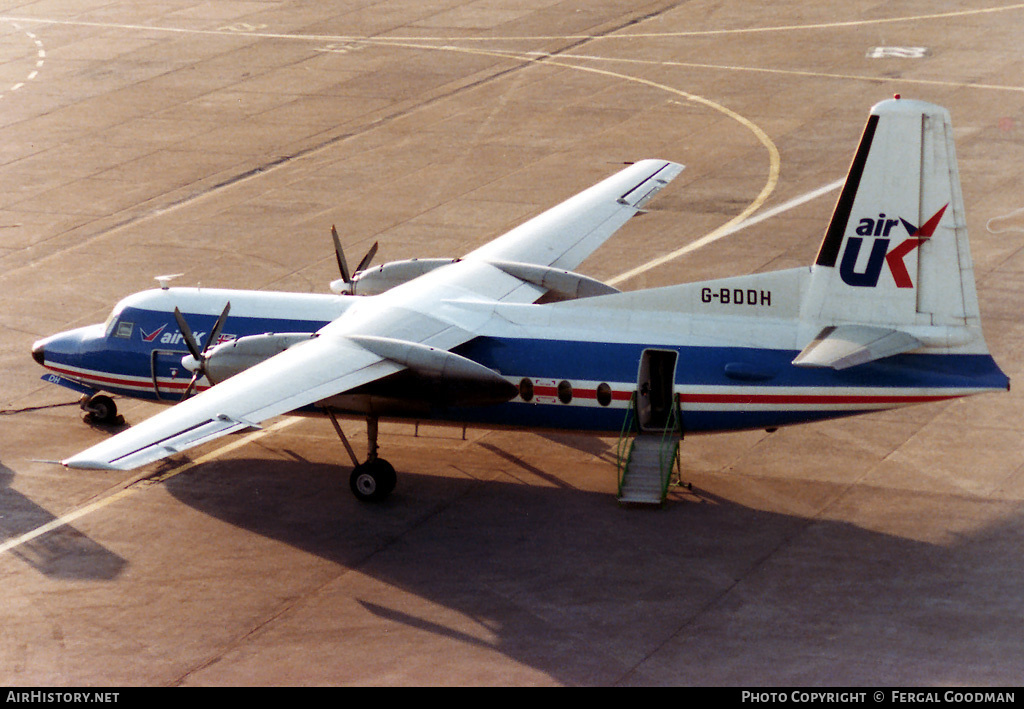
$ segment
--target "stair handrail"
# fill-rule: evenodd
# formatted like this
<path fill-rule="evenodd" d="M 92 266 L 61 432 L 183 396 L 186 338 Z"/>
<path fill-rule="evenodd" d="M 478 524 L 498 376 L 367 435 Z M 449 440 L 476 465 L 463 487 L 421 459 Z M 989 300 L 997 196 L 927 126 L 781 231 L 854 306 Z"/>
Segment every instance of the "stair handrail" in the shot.
<path fill-rule="evenodd" d="M 616 456 L 617 466 L 617 483 L 618 495 L 621 496 L 625 473 L 633 453 L 632 439 L 628 438 L 630 431 L 634 428 L 635 410 L 637 402 L 637 394 L 635 390 L 631 395 L 626 415 L 624 418 L 617 446 Z"/>
<path fill-rule="evenodd" d="M 670 410 L 669 416 L 664 429 L 659 454 L 659 463 L 662 491 L 662 499 L 666 496 L 671 477 L 671 471 L 678 455 L 679 447 L 679 440 L 682 436 L 681 396 L 677 391 L 673 396 L 673 400 Z M 671 452 L 666 465 L 666 453 L 669 449 Z"/>

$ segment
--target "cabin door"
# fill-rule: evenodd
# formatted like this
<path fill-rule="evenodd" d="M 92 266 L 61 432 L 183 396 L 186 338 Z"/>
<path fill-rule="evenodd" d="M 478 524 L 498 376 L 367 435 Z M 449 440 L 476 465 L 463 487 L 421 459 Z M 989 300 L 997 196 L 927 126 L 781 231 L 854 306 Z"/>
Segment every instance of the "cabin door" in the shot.
<path fill-rule="evenodd" d="M 642 354 L 638 376 L 637 403 L 637 419 L 641 430 L 663 430 L 668 423 L 673 401 L 675 372 L 678 354 L 675 350 L 646 349 Z"/>

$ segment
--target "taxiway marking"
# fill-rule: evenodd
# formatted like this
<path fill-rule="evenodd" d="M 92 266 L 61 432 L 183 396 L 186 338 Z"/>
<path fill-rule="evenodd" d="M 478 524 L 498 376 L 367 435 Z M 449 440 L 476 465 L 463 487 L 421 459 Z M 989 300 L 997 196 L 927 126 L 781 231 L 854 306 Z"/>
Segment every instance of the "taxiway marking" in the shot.
<path fill-rule="evenodd" d="M 974 9 L 870 19 L 849 20 L 795 25 L 659 32 L 616 33 L 604 35 L 542 35 L 457 37 L 458 41 L 474 42 L 556 40 L 605 40 L 673 37 L 705 37 L 712 36 L 840 29 L 902 23 L 952 19 L 1014 11 L 1024 9 L 1024 3 Z M 276 39 L 292 39 L 314 41 L 360 41 L 385 44 L 394 41 L 453 41 L 453 37 L 437 36 L 409 37 L 378 37 L 372 38 L 343 35 L 303 35 L 263 32 L 264 25 L 249 25 L 242 23 L 211 30 L 166 27 L 106 22 L 13 16 L 0 16 L 0 21 L 50 24 L 115 29 L 134 29 L 147 31 L 239 36 L 243 35 Z"/>
<path fill-rule="evenodd" d="M 7 20 L 12 27 L 25 35 L 33 42 L 36 47 L 36 60 L 34 64 L 34 69 L 29 72 L 23 81 L 17 82 L 10 86 L 7 91 L 11 92 L 19 90 L 25 86 L 27 82 L 34 80 L 38 75 L 45 61 L 46 54 L 42 42 L 34 33 L 23 28 L 16 22 Z M 0 93 L 0 100 L 4 99 L 5 93 Z"/>
<path fill-rule="evenodd" d="M 558 56 L 562 59 L 579 59 L 584 61 L 662 66 L 717 71 L 756 73 L 807 78 L 816 78 L 879 83 L 893 83 L 905 85 L 938 86 L 1024 93 L 1024 86 L 1003 85 L 901 77 L 889 77 L 874 75 L 845 74 L 804 70 L 775 69 L 775 68 L 673 61 L 669 60 L 648 60 L 627 58 L 605 57 L 594 55 L 563 54 Z M 542 56 L 549 56 L 545 53 L 536 52 Z M 508 56 L 515 56 L 510 51 Z"/>
<path fill-rule="evenodd" d="M 661 37 L 711 37 L 727 35 L 830 30 L 956 18 L 1024 9 L 1024 3 L 990 7 L 871 19 L 853 19 L 840 22 L 715 30 L 692 30 L 681 32 L 614 33 L 605 35 L 531 35 L 500 37 L 363 37 L 351 35 L 311 35 L 265 32 L 266 25 L 227 26 L 212 30 L 94 22 L 85 20 L 14 16 L 0 16 L 0 20 L 11 24 L 19 22 L 40 24 L 200 35 L 237 37 L 241 35 L 261 39 L 288 40 L 348 45 L 400 46 L 409 42 L 516 42 L 566 40 L 576 41 L 656 38 Z M 1024 91 L 1024 87 L 945 81 L 837 74 L 819 72 L 701 64 L 694 62 L 659 61 L 564 54 L 592 61 L 629 61 L 635 64 L 655 64 L 696 69 L 705 69 L 861 81 L 875 81 L 1009 91 Z M 460 47 L 447 45 L 431 47 L 435 49 L 454 50 Z M 495 53 L 504 53 L 496 48 Z"/>
<path fill-rule="evenodd" d="M 615 285 L 690 253 L 732 234 L 766 220 L 840 188 L 845 182 L 845 177 L 799 196 L 752 217 L 738 221 L 734 219 L 695 241 L 665 255 L 656 258 L 618 275 L 606 282 L 610 285 Z"/>
<path fill-rule="evenodd" d="M 721 112 L 748 128 L 768 149 L 770 157 L 769 180 L 758 196 L 743 212 L 705 236 L 683 247 L 616 276 L 608 282 L 616 284 L 694 251 L 752 225 L 759 223 L 837 189 L 843 184 L 843 180 L 830 183 L 752 217 L 765 202 L 777 183 L 779 170 L 779 152 L 765 133 L 748 119 L 708 99 L 652 81 L 594 67 L 583 67 L 569 63 L 570 59 L 585 61 L 626 61 L 672 65 L 672 62 L 647 62 L 565 54 L 557 58 L 547 54 L 532 55 L 444 46 L 420 45 L 425 41 L 452 41 L 452 38 L 415 38 L 416 45 L 406 38 L 371 38 L 330 35 L 302 35 L 246 31 L 247 37 L 324 42 L 355 42 L 363 44 L 395 45 L 424 50 L 458 51 L 507 57 L 535 63 L 544 63 L 635 82 L 666 91 Z M 151 485 L 161 483 L 198 465 L 222 456 L 263 436 L 282 430 L 301 419 L 297 417 L 289 417 L 267 428 L 241 438 L 161 474 L 139 478 L 121 490 L 87 504 L 0 545 L 2 554 L 109 505 Z M 908 17 L 788 26 L 683 32 L 615 34 L 600 36 L 560 36 L 556 39 L 617 39 L 695 36 L 822 29 L 947 18 L 1024 9 L 1022 3 L 1015 5 Z M 2 21 L 128 29 L 172 33 L 239 36 L 238 29 L 209 30 L 21 17 L 0 17 Z M 878 80 L 878 77 L 860 77 L 780 70 L 676 63 L 681 66 L 841 78 Z M 27 75 L 26 80 L 34 79 L 46 56 L 42 44 L 33 33 L 26 32 L 38 47 L 36 70 Z M 495 41 L 553 39 L 548 37 L 530 37 L 472 38 L 460 37 L 457 41 Z M 984 87 L 1020 91 L 1018 87 Z M 11 90 L 21 88 L 25 82 L 19 82 Z"/>
<path fill-rule="evenodd" d="M 220 457 L 261 437 L 281 430 L 301 420 L 301 417 L 288 417 L 269 427 L 250 434 L 163 473 L 140 478 L 117 492 L 76 509 L 39 527 L 0 545 L 0 555 L 49 532 L 67 525 L 93 512 L 154 484 L 161 483 L 194 467 Z M 748 219 L 724 225 L 707 235 L 669 254 L 652 260 L 611 279 L 607 282 L 613 285 L 694 251 L 743 229 L 776 216 L 837 189 L 845 182 L 844 178 L 798 196 Z"/>
<path fill-rule="evenodd" d="M 557 57 L 546 53 L 512 53 L 479 48 L 470 48 L 447 45 L 439 46 L 414 42 L 387 42 L 388 46 L 429 51 L 445 51 L 509 59 L 529 65 L 547 65 L 576 70 L 639 84 L 672 94 L 689 102 L 699 104 L 718 112 L 735 121 L 750 131 L 768 152 L 769 161 L 767 181 L 748 207 L 707 236 L 720 238 L 720 232 L 736 226 L 748 219 L 765 203 L 777 185 L 781 168 L 781 161 L 778 149 L 765 131 L 744 116 L 708 98 L 650 80 L 601 68 L 582 66 L 566 61 L 574 56 Z M 187 33 L 210 34 L 238 36 L 238 32 L 218 30 L 186 30 L 178 28 L 166 30 Z M 311 39 L 310 35 L 278 35 L 252 31 L 245 36 L 302 39 Z M 166 209 L 152 212 L 148 215 L 129 223 L 133 226 L 144 220 L 160 216 Z M 111 27 L 138 28 L 143 26 L 100 23 Z M 62 257 L 67 253 L 63 251 L 42 259 Z M 179 203 L 168 208 L 175 209 L 187 203 Z M 360 40 L 371 43 L 375 40 Z"/>
<path fill-rule="evenodd" d="M 68 525 L 83 517 L 155 484 L 161 483 L 196 466 L 226 454 L 264 436 L 284 429 L 301 420 L 301 417 L 287 417 L 267 428 L 252 433 L 160 474 L 143 476 L 132 481 L 125 487 L 107 496 L 86 504 L 17 537 L 0 544 L 0 555 L 20 546 L 47 533 Z"/>
<path fill-rule="evenodd" d="M 693 244 L 654 260 L 609 282 L 613 284 L 678 257 L 735 232 L 760 220 L 747 222 L 751 217 L 767 200 L 777 185 L 781 168 L 781 159 L 778 149 L 765 131 L 744 116 L 710 99 L 643 78 L 594 67 L 580 66 L 564 60 L 576 58 L 572 55 L 557 57 L 544 52 L 537 55 L 530 53 L 520 55 L 489 50 L 454 47 L 435 47 L 410 43 L 396 45 L 404 48 L 445 50 L 472 54 L 505 57 L 521 61 L 561 67 L 610 77 L 639 84 L 670 93 L 686 100 L 712 109 L 737 122 L 751 132 L 766 149 L 769 156 L 769 165 L 767 181 L 760 192 L 744 210 Z"/>

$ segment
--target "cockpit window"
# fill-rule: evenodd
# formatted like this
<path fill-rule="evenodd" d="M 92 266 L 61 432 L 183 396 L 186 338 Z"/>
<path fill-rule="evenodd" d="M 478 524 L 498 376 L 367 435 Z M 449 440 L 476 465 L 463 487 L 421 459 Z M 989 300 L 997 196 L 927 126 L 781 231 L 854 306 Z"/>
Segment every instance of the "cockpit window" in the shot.
<path fill-rule="evenodd" d="M 114 336 L 119 338 L 130 339 L 132 335 L 134 325 L 132 322 L 122 321 L 117 324 Z"/>
<path fill-rule="evenodd" d="M 107 318 L 104 325 L 105 336 L 110 338 L 114 333 L 114 327 L 123 309 L 120 303 L 111 312 Z"/>

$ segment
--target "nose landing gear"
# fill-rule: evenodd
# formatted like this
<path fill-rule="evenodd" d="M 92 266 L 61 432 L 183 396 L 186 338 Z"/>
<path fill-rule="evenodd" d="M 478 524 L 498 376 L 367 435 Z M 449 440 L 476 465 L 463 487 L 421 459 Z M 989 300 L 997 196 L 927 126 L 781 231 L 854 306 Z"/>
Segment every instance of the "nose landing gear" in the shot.
<path fill-rule="evenodd" d="M 89 396 L 83 396 L 80 406 L 86 414 L 87 421 L 103 425 L 114 425 L 123 422 L 123 418 L 118 415 L 116 404 L 111 397 L 101 394 L 96 394 Z"/>

